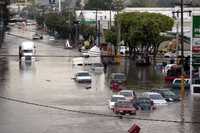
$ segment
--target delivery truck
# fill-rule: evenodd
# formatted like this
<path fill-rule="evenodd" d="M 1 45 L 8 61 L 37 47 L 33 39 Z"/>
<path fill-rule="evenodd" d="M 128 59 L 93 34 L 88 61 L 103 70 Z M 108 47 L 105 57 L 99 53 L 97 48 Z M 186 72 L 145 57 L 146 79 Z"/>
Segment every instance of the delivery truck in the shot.
<path fill-rule="evenodd" d="M 19 59 L 21 63 L 22 60 L 22 62 L 26 61 L 24 62 L 31 62 L 35 60 L 36 47 L 34 43 L 35 42 L 29 41 L 26 41 L 22 42 L 19 46 Z"/>

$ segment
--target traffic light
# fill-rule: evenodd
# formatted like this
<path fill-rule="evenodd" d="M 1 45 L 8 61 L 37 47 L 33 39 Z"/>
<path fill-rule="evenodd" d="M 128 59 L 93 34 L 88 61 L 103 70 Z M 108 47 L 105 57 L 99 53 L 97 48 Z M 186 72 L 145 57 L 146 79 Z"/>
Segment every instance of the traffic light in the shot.
<path fill-rule="evenodd" d="M 56 3 L 55 0 L 49 0 L 49 4 L 55 4 Z"/>

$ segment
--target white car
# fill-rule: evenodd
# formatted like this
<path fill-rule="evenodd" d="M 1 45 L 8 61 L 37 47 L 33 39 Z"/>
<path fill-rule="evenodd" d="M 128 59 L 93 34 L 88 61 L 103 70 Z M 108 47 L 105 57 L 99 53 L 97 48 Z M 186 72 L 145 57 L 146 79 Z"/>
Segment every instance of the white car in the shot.
<path fill-rule="evenodd" d="M 116 102 L 126 100 L 126 98 L 122 95 L 112 95 L 110 100 L 109 101 L 109 106 L 108 104 L 109 108 L 109 109 L 113 110 L 114 106 Z"/>
<path fill-rule="evenodd" d="M 102 63 L 93 63 L 91 67 L 91 70 L 96 73 L 102 73 L 104 71 L 104 67 Z"/>
<path fill-rule="evenodd" d="M 129 47 L 127 46 L 120 46 L 120 50 L 119 51 L 121 55 L 126 55 L 129 51 Z"/>
<path fill-rule="evenodd" d="M 168 64 L 164 67 L 163 72 L 166 73 L 167 73 L 167 71 L 171 69 L 173 67 L 177 65 L 175 64 Z"/>
<path fill-rule="evenodd" d="M 134 91 L 132 90 L 121 90 L 119 93 L 119 95 L 122 95 L 127 99 L 125 100 L 132 101 L 135 99 L 136 99 L 136 95 Z"/>
<path fill-rule="evenodd" d="M 75 76 L 75 80 L 80 83 L 81 82 L 91 82 L 91 78 L 92 80 L 91 76 L 88 71 L 80 71 L 76 73 Z"/>
<path fill-rule="evenodd" d="M 53 36 L 49 36 L 49 40 L 52 41 L 56 40 L 55 39 L 55 37 Z"/>
<path fill-rule="evenodd" d="M 154 92 L 145 92 L 141 95 L 148 98 L 150 98 L 151 102 L 152 100 L 155 106 L 163 105 L 167 105 L 167 101 L 161 96 L 161 94 Z"/>
<path fill-rule="evenodd" d="M 164 54 L 164 57 L 167 58 L 176 58 L 176 53 L 168 52 Z"/>

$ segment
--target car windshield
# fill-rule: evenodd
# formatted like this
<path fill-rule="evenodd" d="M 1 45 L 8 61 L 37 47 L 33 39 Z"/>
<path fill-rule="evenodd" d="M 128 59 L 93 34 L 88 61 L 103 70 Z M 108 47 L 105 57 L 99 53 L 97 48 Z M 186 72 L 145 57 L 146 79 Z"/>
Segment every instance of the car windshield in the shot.
<path fill-rule="evenodd" d="M 26 53 L 32 53 L 32 50 L 23 50 L 25 54 Z"/>
<path fill-rule="evenodd" d="M 89 76 L 89 73 L 85 73 L 87 72 L 83 73 L 78 73 L 77 76 Z"/>
<path fill-rule="evenodd" d="M 169 91 L 165 91 L 163 92 L 164 96 L 175 96 L 175 94 L 173 92 Z"/>
<path fill-rule="evenodd" d="M 125 79 L 125 75 L 121 74 L 116 74 L 115 76 L 114 74 L 114 79 L 120 80 L 124 80 Z"/>
<path fill-rule="evenodd" d="M 116 102 L 120 100 L 125 100 L 125 98 L 123 97 L 112 97 L 111 100 L 111 102 Z"/>
<path fill-rule="evenodd" d="M 163 99 L 161 95 L 156 94 L 152 94 L 148 96 L 150 96 L 150 99 L 160 100 Z"/>
<path fill-rule="evenodd" d="M 180 84 L 181 82 L 181 80 L 176 80 L 174 83 Z"/>
<path fill-rule="evenodd" d="M 130 97 L 133 96 L 131 92 L 120 92 L 120 95 L 122 95 L 126 97 Z"/>

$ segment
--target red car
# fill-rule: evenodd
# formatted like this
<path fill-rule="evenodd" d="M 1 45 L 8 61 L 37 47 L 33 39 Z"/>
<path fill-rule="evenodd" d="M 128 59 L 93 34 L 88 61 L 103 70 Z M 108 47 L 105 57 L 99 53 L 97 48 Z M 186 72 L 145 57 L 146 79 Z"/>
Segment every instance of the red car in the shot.
<path fill-rule="evenodd" d="M 119 102 L 115 103 L 113 110 L 114 113 L 117 114 L 126 115 L 124 114 L 136 115 L 136 110 L 132 103 L 128 101 L 117 101 Z"/>

